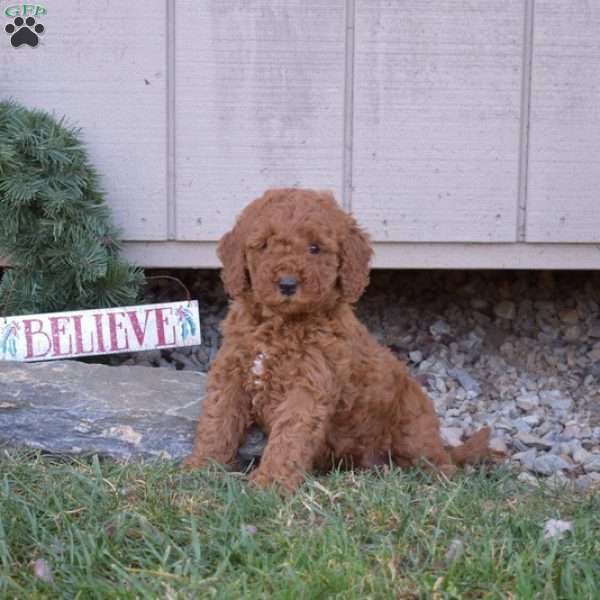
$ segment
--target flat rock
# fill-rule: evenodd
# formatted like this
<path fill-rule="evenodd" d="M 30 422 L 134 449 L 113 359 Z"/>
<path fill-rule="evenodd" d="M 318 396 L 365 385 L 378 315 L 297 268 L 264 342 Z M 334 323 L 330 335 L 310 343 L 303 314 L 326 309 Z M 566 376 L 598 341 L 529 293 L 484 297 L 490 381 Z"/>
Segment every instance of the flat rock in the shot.
<path fill-rule="evenodd" d="M 503 319 L 510 320 L 514 319 L 516 314 L 516 307 L 514 302 L 510 301 L 502 301 L 494 306 L 494 311 L 495 315 Z"/>
<path fill-rule="evenodd" d="M 537 452 L 535 448 L 531 448 L 533 449 L 516 453 L 512 455 L 513 460 L 517 460 L 526 468 L 533 471 L 533 466 L 537 458 Z"/>
<path fill-rule="evenodd" d="M 561 539 L 567 533 L 572 531 L 573 527 L 570 521 L 557 520 L 553 519 L 549 519 L 544 526 L 544 540 L 555 539 Z"/>
<path fill-rule="evenodd" d="M 463 431 L 461 428 L 453 427 L 441 427 L 440 430 L 441 435 L 446 444 L 452 447 L 456 447 L 462 445 L 462 437 Z"/>
<path fill-rule="evenodd" d="M 529 447 L 534 447 L 540 449 L 547 449 L 552 448 L 553 444 L 537 436 L 524 431 L 518 431 L 517 437 L 522 443 Z"/>
<path fill-rule="evenodd" d="M 529 473 L 525 471 L 523 471 L 517 476 L 517 480 L 523 483 L 525 483 L 534 486 L 539 486 L 539 482 L 537 478 Z"/>
<path fill-rule="evenodd" d="M 578 341 L 582 334 L 581 328 L 577 325 L 573 325 L 567 327 L 564 334 L 565 340 L 573 342 Z"/>
<path fill-rule="evenodd" d="M 551 489 L 555 490 L 555 491 L 568 489 L 573 490 L 576 488 L 574 480 L 564 474 L 563 471 L 559 470 L 547 477 L 545 481 L 546 485 Z"/>
<path fill-rule="evenodd" d="M 559 317 L 562 322 L 566 324 L 573 325 L 578 323 L 579 319 L 577 310 L 573 309 L 564 309 L 559 311 Z"/>
<path fill-rule="evenodd" d="M 195 371 L 184 371 L 138 366 L 123 366 L 115 367 L 71 361 L 54 361 L 43 363 L 0 362 L 0 446 L 31 447 L 55 453 L 80 454 L 97 453 L 118 458 L 147 457 L 181 458 L 191 451 L 197 418 L 200 414 L 205 385 L 205 374 Z M 261 453 L 262 447 L 252 438 L 245 457 Z"/>
<path fill-rule="evenodd" d="M 600 338 L 600 321 L 594 321 L 591 325 L 589 332 L 589 336 L 593 338 Z"/>
<path fill-rule="evenodd" d="M 573 460 L 577 463 L 584 463 L 587 461 L 592 459 L 593 455 L 582 447 L 578 447 L 573 450 L 572 455 Z"/>
<path fill-rule="evenodd" d="M 584 468 L 587 473 L 592 472 L 600 472 L 600 454 L 591 454 L 584 463 Z"/>
<path fill-rule="evenodd" d="M 561 470 L 571 470 L 575 466 L 568 462 L 558 455 L 550 454 L 543 454 L 536 458 L 530 468 L 533 472 L 544 475 L 551 475 Z"/>
<path fill-rule="evenodd" d="M 447 373 L 451 377 L 457 380 L 460 384 L 467 392 L 471 392 L 477 395 L 480 393 L 480 384 L 469 372 L 464 369 L 460 368 L 455 368 L 451 369 L 448 369 Z"/>
<path fill-rule="evenodd" d="M 409 358 L 412 362 L 416 364 L 420 363 L 423 359 L 423 355 L 421 351 L 416 350 L 414 351 L 409 352 Z"/>
<path fill-rule="evenodd" d="M 506 442 L 502 438 L 496 437 L 491 439 L 489 443 L 489 447 L 492 451 L 497 452 L 503 454 L 507 454 L 508 450 Z"/>
<path fill-rule="evenodd" d="M 450 334 L 450 327 L 445 321 L 441 320 L 437 320 L 429 327 L 431 334 L 437 337 Z"/>
<path fill-rule="evenodd" d="M 523 394 L 517 398 L 516 405 L 522 410 L 526 412 L 533 410 L 538 408 L 540 401 L 538 394 L 533 392 Z"/>
<path fill-rule="evenodd" d="M 600 473 L 591 472 L 584 475 L 579 476 L 576 481 L 576 488 L 582 491 L 599 488 L 600 486 Z"/>
<path fill-rule="evenodd" d="M 541 422 L 542 418 L 539 414 L 534 413 L 526 416 L 519 420 L 522 422 L 526 424 L 531 427 L 535 427 L 536 426 Z"/>
<path fill-rule="evenodd" d="M 557 410 L 569 410 L 573 406 L 573 402 L 570 397 L 558 390 L 550 390 L 548 391 L 542 391 L 540 395 L 542 403 L 543 404 Z"/>

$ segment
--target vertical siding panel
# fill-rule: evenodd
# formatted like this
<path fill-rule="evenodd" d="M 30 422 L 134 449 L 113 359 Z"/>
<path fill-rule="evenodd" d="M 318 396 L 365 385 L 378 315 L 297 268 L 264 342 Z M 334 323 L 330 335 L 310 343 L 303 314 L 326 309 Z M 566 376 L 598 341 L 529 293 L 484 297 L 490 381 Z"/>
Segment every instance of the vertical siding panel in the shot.
<path fill-rule="evenodd" d="M 294 185 L 330 189 L 340 197 L 342 187 L 344 118 L 344 89 L 345 1 L 340 0 L 222 0 L 215 2 L 178 0 L 177 5 L 177 81 L 176 85 L 177 161 L 176 184 L 179 240 L 216 240 L 231 226 L 233 218 L 247 202 L 268 187 Z"/>
<path fill-rule="evenodd" d="M 342 191 L 342 202 L 346 211 L 352 211 L 353 154 L 354 146 L 353 136 L 354 116 L 354 75 L 355 53 L 355 35 L 356 25 L 355 21 L 356 7 L 356 0 L 346 0 L 346 23 L 345 46 L 345 76 L 344 121 Z"/>
<path fill-rule="evenodd" d="M 161 240 L 166 238 L 166 195 L 165 42 L 166 4 L 164 0 L 145 1 L 142 14 L 123 13 L 123 3 L 112 0 L 101 2 L 83 2 L 72 0 L 44 3 L 49 13 L 37 20 L 46 27 L 38 46 L 13 48 L 2 30 L 0 58 L 0 89 L 3 98 L 12 97 L 30 107 L 42 108 L 65 116 L 82 127 L 84 140 L 88 143 L 92 161 L 99 170 L 116 222 L 122 227 L 126 240 Z"/>
<path fill-rule="evenodd" d="M 166 62 L 167 78 L 166 101 L 167 123 L 167 161 L 166 222 L 167 240 L 177 240 L 177 216 L 176 193 L 176 104 L 175 100 L 176 86 L 176 3 L 170 0 L 166 0 L 166 28 L 167 34 L 166 43 Z"/>
<path fill-rule="evenodd" d="M 524 21 L 524 4 L 522 0 L 489 0 L 485 2 L 416 0 L 393 2 L 386 0 L 357 0 L 356 34 L 353 210 L 367 224 L 375 239 L 382 241 L 448 241 L 507 242 L 516 240 L 517 218 L 522 56 Z"/>
<path fill-rule="evenodd" d="M 536 0 L 535 13 L 528 196 L 527 240 L 533 242 L 600 242 L 600 3 L 581 0 Z"/>
<path fill-rule="evenodd" d="M 533 41 L 535 0 L 525 0 L 525 8 L 523 37 L 524 41 L 523 52 L 521 102 L 519 162 L 518 185 L 517 230 L 517 242 L 526 242 L 527 210 L 528 178 L 529 144 L 532 74 Z"/>

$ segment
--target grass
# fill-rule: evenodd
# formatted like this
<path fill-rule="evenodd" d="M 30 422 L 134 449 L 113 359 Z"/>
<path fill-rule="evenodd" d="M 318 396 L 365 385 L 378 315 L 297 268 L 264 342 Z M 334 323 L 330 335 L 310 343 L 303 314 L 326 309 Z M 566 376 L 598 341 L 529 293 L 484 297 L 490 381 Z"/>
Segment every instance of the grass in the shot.
<path fill-rule="evenodd" d="M 0 451 L 0 598 L 215 598 L 342 599 L 393 598 L 531 598 L 600 599 L 600 496 L 522 486 L 507 469 L 493 469 L 443 482 L 420 473 L 399 472 L 337 473 L 309 481 L 298 494 L 286 499 L 249 489 L 242 476 L 218 471 L 183 473 L 173 463 L 121 465 L 111 461 L 62 459 L 34 453 Z M 549 517 L 572 521 L 573 533 L 560 540 L 543 540 L 543 525 Z M 52 575 L 52 582 L 34 574 L 33 561 L 44 560 Z"/>

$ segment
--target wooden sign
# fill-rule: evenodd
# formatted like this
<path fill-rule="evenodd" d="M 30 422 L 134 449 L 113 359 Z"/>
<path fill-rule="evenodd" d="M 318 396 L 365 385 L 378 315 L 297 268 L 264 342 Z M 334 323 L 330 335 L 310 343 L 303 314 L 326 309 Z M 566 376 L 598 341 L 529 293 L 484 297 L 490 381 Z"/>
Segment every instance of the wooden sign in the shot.
<path fill-rule="evenodd" d="M 59 359 L 126 352 L 133 352 L 201 344 L 200 325 L 197 301 L 177 302 L 105 309 L 74 311 L 10 317 L 0 317 L 0 360 L 23 361 L 33 361 Z"/>

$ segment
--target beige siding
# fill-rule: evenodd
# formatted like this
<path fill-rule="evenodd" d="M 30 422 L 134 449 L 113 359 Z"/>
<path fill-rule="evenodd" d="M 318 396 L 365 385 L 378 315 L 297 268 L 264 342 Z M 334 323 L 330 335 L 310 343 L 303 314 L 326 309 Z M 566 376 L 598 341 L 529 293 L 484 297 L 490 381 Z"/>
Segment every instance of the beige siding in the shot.
<path fill-rule="evenodd" d="M 383 241 L 515 241 L 518 183 L 521 70 L 523 46 L 523 5 L 521 1 L 489 0 L 483 2 L 410 0 L 402 2 L 376 0 L 357 2 L 356 27 L 354 159 L 352 207 L 362 222 L 366 223 L 376 239 Z"/>
<path fill-rule="evenodd" d="M 566 3 L 555 0 L 536 0 L 532 84 L 527 219 L 527 240 L 545 242 L 600 242 L 600 2 L 584 0 L 570 0 Z"/>
<path fill-rule="evenodd" d="M 89 2 L 48 0 L 44 35 L 38 48 L 11 48 L 6 35 L 0 42 L 0 97 L 13 97 L 28 105 L 52 110 L 81 125 L 93 161 L 103 176 L 108 199 L 125 234 L 127 255 L 147 266 L 216 266 L 215 243 L 245 204 L 268 187 L 293 185 L 331 189 L 368 229 L 376 242 L 375 266 L 443 268 L 600 268 L 600 127 L 600 3 L 580 0 L 148 0 L 132 12 L 116 1 Z"/>
<path fill-rule="evenodd" d="M 231 225 L 232 219 L 250 199 L 259 196 L 266 187 L 295 185 L 331 189 L 340 195 L 342 182 L 345 40 L 345 4 L 343 0 L 276 0 L 203 2 L 182 0 L 177 3 L 176 22 L 176 70 L 177 240 L 217 240 Z"/>
<path fill-rule="evenodd" d="M 94 164 L 103 176 L 103 183 L 116 218 L 127 239 L 138 240 L 164 239 L 166 234 L 166 144 L 167 134 L 165 114 L 166 66 L 165 59 L 166 37 L 166 18 L 165 1 L 147 0 L 141 13 L 130 19 L 123 12 L 123 3 L 115 0 L 83 3 L 75 0 L 45 3 L 49 12 L 43 19 L 46 32 L 37 48 L 23 46 L 13 48 L 2 30 L 0 58 L 0 96 L 14 98 L 32 107 L 48 109 L 80 125 Z"/>

